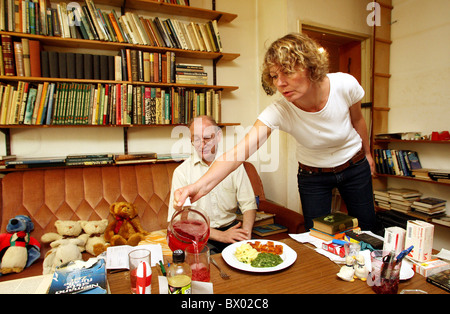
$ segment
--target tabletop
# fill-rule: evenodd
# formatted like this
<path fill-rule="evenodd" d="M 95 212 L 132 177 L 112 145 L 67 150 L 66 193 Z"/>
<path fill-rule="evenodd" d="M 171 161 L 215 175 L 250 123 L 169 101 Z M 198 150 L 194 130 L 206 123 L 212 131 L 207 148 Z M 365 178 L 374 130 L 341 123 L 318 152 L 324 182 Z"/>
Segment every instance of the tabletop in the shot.
<path fill-rule="evenodd" d="M 373 290 L 367 283 L 357 279 L 353 282 L 345 282 L 335 275 L 339 272 L 341 266 L 331 261 L 326 257 L 317 253 L 313 248 L 306 244 L 302 244 L 290 238 L 280 240 L 297 252 L 297 260 L 289 267 L 280 271 L 265 273 L 258 273 L 248 272 L 233 268 L 226 263 L 220 254 L 212 256 L 218 264 L 232 278 L 228 279 L 221 278 L 218 269 L 211 264 L 211 280 L 215 294 L 374 294 Z M 398 291 L 419 289 L 432 294 L 446 293 L 444 290 L 426 282 L 426 278 L 416 273 L 411 279 L 400 282 Z M 108 272 L 108 279 L 111 293 L 130 293 L 128 271 L 116 273 Z M 161 273 L 159 267 L 153 267 L 152 286 L 152 294 L 159 294 L 158 277 Z"/>

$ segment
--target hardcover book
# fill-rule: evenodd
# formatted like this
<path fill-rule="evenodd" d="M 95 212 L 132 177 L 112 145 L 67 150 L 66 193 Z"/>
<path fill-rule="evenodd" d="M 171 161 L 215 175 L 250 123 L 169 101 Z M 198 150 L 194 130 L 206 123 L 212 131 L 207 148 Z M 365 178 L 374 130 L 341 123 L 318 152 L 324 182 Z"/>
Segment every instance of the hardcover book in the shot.
<path fill-rule="evenodd" d="M 314 229 L 328 233 L 333 234 L 347 230 L 358 226 L 358 222 L 357 218 L 352 217 L 343 213 L 336 212 L 334 213 L 313 219 L 313 223 Z"/>

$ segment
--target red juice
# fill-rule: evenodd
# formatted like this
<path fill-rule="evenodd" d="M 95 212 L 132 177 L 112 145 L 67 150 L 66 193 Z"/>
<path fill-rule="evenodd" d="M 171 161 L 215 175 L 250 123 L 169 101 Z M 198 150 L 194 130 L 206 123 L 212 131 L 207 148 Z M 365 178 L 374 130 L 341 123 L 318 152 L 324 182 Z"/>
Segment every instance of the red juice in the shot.
<path fill-rule="evenodd" d="M 136 290 L 137 274 L 137 269 L 134 269 L 129 272 L 130 278 L 131 290 L 133 294 L 136 294 Z"/>
<path fill-rule="evenodd" d="M 197 220 L 189 220 L 187 221 L 179 221 L 175 222 L 172 226 L 173 232 L 171 228 L 168 228 L 167 235 L 167 241 L 170 248 L 173 251 L 180 249 L 184 251 L 186 247 L 196 242 L 198 251 L 201 251 L 206 244 L 208 240 L 210 231 L 208 226 L 205 221 Z"/>
<path fill-rule="evenodd" d="M 190 264 L 192 272 L 192 280 L 196 281 L 209 282 L 210 280 L 210 272 L 208 268 L 205 264 L 201 263 Z"/>

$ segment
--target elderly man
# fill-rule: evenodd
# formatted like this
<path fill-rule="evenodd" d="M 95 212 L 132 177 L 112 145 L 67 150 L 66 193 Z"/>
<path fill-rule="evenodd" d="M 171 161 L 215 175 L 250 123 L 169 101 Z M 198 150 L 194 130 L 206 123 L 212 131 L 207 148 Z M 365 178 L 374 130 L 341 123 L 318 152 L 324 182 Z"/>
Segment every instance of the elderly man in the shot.
<path fill-rule="evenodd" d="M 208 244 L 212 253 L 220 253 L 228 244 L 240 241 L 250 239 L 255 218 L 257 205 L 251 184 L 243 165 L 241 165 L 207 195 L 191 205 L 204 210 L 210 218 L 210 237 Z M 190 157 L 174 170 L 172 182 L 172 191 L 197 181 L 209 168 L 220 155 L 218 151 L 218 145 L 222 138 L 222 132 L 215 121 L 210 116 L 200 116 L 193 119 L 189 125 L 191 136 L 191 142 L 195 151 Z M 170 220 L 175 210 L 173 202 L 173 193 L 171 193 L 168 218 Z M 238 205 L 243 215 L 243 222 L 236 221 L 236 212 Z"/>

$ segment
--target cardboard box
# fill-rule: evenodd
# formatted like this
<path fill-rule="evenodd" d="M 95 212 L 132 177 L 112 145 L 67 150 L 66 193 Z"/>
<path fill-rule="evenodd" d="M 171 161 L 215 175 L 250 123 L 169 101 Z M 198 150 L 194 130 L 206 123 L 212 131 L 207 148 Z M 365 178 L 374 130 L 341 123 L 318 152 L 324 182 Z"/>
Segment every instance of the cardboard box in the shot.
<path fill-rule="evenodd" d="M 429 261 L 421 263 L 415 263 L 413 264 L 413 268 L 415 272 L 427 277 L 440 272 L 446 270 L 450 268 L 450 264 L 444 261 L 438 259 L 434 259 Z"/>
<path fill-rule="evenodd" d="M 405 240 L 406 230 L 402 228 L 398 227 L 390 227 L 385 229 L 384 241 L 383 250 L 386 251 L 390 251 L 395 250 L 397 256 L 401 251 L 403 251 L 405 247 Z"/>
<path fill-rule="evenodd" d="M 408 220 L 407 225 L 405 243 L 405 247 L 410 247 L 411 245 L 415 246 L 408 256 L 414 260 L 421 262 L 423 262 L 431 260 L 432 247 L 433 243 L 434 229 L 434 225 L 423 221 L 415 220 Z"/>
<path fill-rule="evenodd" d="M 341 257 L 345 257 L 345 250 L 344 246 L 336 244 L 329 242 L 324 242 L 322 245 L 322 249 L 329 252 L 337 255 Z"/>

